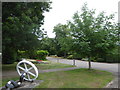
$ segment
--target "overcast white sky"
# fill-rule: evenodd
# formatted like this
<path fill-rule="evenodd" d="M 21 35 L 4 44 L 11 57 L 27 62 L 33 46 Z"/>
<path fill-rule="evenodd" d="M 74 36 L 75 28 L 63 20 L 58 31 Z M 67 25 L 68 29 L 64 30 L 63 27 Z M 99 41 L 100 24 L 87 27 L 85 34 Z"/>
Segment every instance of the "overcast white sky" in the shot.
<path fill-rule="evenodd" d="M 52 2 L 51 6 L 52 8 L 49 12 L 45 13 L 45 19 L 44 19 L 45 21 L 43 26 L 45 30 L 46 32 L 47 30 L 48 37 L 53 38 L 51 37 L 55 37 L 55 34 L 51 32 L 53 32 L 53 27 L 59 23 L 65 24 L 67 20 L 71 20 L 73 15 L 76 11 L 80 11 L 82 6 L 83 6 L 86 1 L 88 5 L 89 10 L 90 9 L 96 9 L 96 13 L 98 13 L 102 11 L 105 11 L 107 15 L 112 14 L 116 12 L 116 21 L 117 23 L 118 15 L 118 3 L 120 0 L 51 0 Z"/>

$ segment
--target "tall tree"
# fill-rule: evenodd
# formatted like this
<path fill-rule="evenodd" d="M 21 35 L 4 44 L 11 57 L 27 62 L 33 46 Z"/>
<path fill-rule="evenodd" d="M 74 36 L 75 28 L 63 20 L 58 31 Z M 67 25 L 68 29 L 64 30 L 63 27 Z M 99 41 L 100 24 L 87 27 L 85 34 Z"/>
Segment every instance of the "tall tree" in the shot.
<path fill-rule="evenodd" d="M 17 50 L 27 50 L 31 51 L 35 49 L 37 47 L 38 43 L 38 38 L 42 38 L 44 33 L 42 29 L 40 28 L 42 24 L 43 25 L 44 21 L 44 17 L 43 13 L 46 11 L 48 12 L 51 7 L 50 6 L 50 2 L 3 2 L 2 7 L 2 22 L 3 42 L 2 44 L 3 48 L 3 63 L 12 63 L 16 60 L 17 54 Z"/>
<path fill-rule="evenodd" d="M 55 40 L 56 40 L 58 45 L 59 45 L 60 49 L 59 47 L 58 53 L 60 50 L 63 55 L 64 53 L 64 57 L 66 57 L 70 49 L 70 48 L 69 44 L 70 46 L 71 37 L 69 33 L 69 30 L 68 25 L 65 25 L 59 24 L 55 26 L 53 32 L 55 32 L 56 35 Z"/>
<path fill-rule="evenodd" d="M 95 10 L 89 10 L 87 6 L 87 4 L 84 4 L 83 8 L 82 6 L 82 13 L 76 12 L 73 17 L 73 21 L 70 21 L 69 23 L 71 30 L 71 35 L 72 35 L 74 51 L 78 53 L 81 53 L 79 54 L 83 56 L 81 57 L 87 57 L 88 59 L 89 65 L 89 69 L 91 69 L 91 58 L 96 57 L 102 57 L 106 55 L 111 50 L 116 46 L 116 34 L 115 27 L 111 20 L 115 19 L 114 18 L 114 15 L 112 14 L 109 16 L 105 16 L 105 14 L 106 13 L 102 12 L 96 17 L 95 16 Z"/>

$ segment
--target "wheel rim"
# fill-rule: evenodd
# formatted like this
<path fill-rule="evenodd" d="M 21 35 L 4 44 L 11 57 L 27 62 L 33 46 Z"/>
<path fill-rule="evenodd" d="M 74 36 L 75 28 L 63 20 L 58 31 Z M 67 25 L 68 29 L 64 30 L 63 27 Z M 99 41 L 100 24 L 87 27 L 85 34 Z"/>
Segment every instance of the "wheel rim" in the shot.
<path fill-rule="evenodd" d="M 38 70 L 36 66 L 32 63 L 31 62 L 24 59 L 25 60 L 23 60 L 18 63 L 16 69 L 17 67 L 17 71 L 20 76 L 24 73 L 26 74 L 24 78 L 24 79 L 28 81 L 32 81 L 36 79 L 38 76 Z"/>

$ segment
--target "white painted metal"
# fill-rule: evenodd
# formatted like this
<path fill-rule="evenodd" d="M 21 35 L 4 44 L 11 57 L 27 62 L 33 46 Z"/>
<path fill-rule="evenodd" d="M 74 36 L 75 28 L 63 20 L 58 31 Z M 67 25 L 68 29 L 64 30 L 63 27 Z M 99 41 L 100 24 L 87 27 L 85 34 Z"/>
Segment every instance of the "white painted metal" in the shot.
<path fill-rule="evenodd" d="M 32 81 L 36 80 L 36 79 L 38 76 L 38 70 L 36 66 L 32 63 L 31 62 L 24 59 L 18 63 L 16 68 L 19 75 L 21 76 L 23 72 L 24 74 L 25 72 L 25 76 L 26 75 L 24 79 L 28 81 Z M 35 71 L 34 72 L 34 73 L 30 71 L 31 70 Z M 30 67 L 28 69 L 28 64 Z M 22 65 L 24 66 L 21 66 Z"/>

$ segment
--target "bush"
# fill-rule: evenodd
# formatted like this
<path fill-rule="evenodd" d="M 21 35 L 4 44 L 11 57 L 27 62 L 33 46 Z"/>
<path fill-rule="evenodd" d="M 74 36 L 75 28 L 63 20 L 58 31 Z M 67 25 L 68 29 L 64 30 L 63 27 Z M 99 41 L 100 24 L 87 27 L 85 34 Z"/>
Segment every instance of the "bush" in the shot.
<path fill-rule="evenodd" d="M 118 51 L 119 48 L 114 49 L 112 51 L 105 55 L 104 55 L 100 57 L 103 58 L 104 60 L 102 60 L 102 62 L 107 62 L 107 63 L 120 63 L 120 55 Z M 99 60 L 98 60 L 99 61 Z M 100 61 L 101 61 L 101 60 Z"/>
<path fill-rule="evenodd" d="M 48 51 L 43 50 L 39 50 L 35 53 L 37 53 L 37 59 L 44 60 L 46 60 L 46 56 L 49 54 Z"/>
<path fill-rule="evenodd" d="M 73 59 L 73 55 L 70 55 L 66 58 L 69 59 Z"/>
<path fill-rule="evenodd" d="M 57 54 L 58 57 L 60 57 L 64 56 L 64 52 L 62 51 L 58 51 Z"/>
<path fill-rule="evenodd" d="M 108 54 L 106 57 L 106 62 L 113 63 L 120 63 L 120 55 L 116 54 Z"/>
<path fill-rule="evenodd" d="M 35 50 L 28 50 L 30 51 L 26 51 L 27 56 L 26 54 L 27 58 L 33 59 L 37 59 L 37 51 Z"/>
<path fill-rule="evenodd" d="M 27 58 L 26 51 L 22 51 L 18 50 L 19 59 L 23 58 Z"/>
<path fill-rule="evenodd" d="M 104 62 L 106 61 L 102 58 L 97 58 L 97 60 L 95 61 L 100 62 Z"/>
<path fill-rule="evenodd" d="M 72 54 L 74 55 L 70 55 L 66 58 L 69 59 L 76 59 L 81 60 L 82 59 L 80 55 L 81 54 Z"/>
<path fill-rule="evenodd" d="M 73 58 L 76 59 L 81 60 L 82 59 L 80 55 L 81 54 L 73 54 Z"/>

